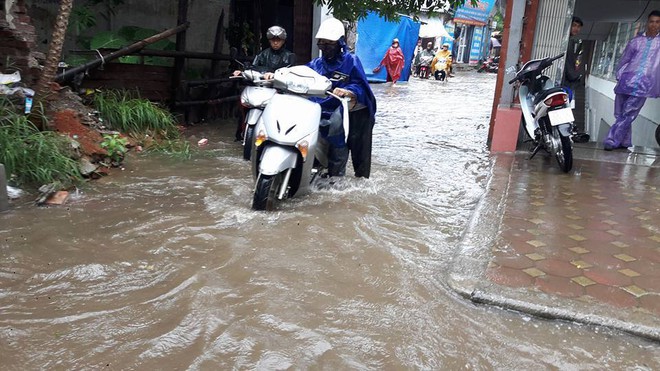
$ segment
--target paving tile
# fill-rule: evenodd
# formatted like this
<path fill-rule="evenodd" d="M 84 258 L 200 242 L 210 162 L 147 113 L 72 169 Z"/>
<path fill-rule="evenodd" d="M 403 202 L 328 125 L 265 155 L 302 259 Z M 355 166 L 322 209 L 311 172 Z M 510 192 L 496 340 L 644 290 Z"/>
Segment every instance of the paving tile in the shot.
<path fill-rule="evenodd" d="M 637 297 L 648 294 L 649 293 L 645 290 L 635 285 L 629 285 L 631 286 L 622 287 L 623 290 Z"/>
<path fill-rule="evenodd" d="M 660 295 L 660 281 L 657 277 L 645 276 L 638 276 L 632 278 L 632 280 L 636 286 L 648 292 L 653 293 Z"/>
<path fill-rule="evenodd" d="M 592 252 L 582 255 L 581 259 L 597 267 L 612 269 L 617 268 L 621 268 L 625 262 L 615 258 L 611 255 L 601 253 Z"/>
<path fill-rule="evenodd" d="M 623 269 L 619 270 L 619 272 L 629 277 L 637 277 L 641 275 L 637 272 L 631 269 L 625 268 L 627 269 Z"/>
<path fill-rule="evenodd" d="M 570 262 L 572 264 L 579 269 L 584 269 L 593 267 L 594 266 L 590 264 L 581 260 L 574 260 Z"/>
<path fill-rule="evenodd" d="M 531 260 L 534 261 L 538 261 L 546 259 L 546 257 L 540 254 L 536 253 L 533 253 L 529 254 L 524 255 Z"/>
<path fill-rule="evenodd" d="M 621 253 L 621 254 L 612 255 L 616 258 L 625 262 L 629 262 L 636 261 L 637 259 L 629 255 Z"/>
<path fill-rule="evenodd" d="M 530 241 L 526 241 L 526 243 L 534 247 L 540 247 L 545 246 L 547 245 L 543 242 L 538 240 L 528 240 Z"/>
<path fill-rule="evenodd" d="M 656 316 L 660 316 L 660 295 L 645 295 L 639 298 L 638 297 L 639 306 L 644 309 L 656 315 Z"/>
<path fill-rule="evenodd" d="M 545 259 L 547 260 L 537 261 L 536 263 L 536 267 L 547 274 L 550 275 L 569 278 L 579 276 L 582 274 L 582 270 L 578 268 L 569 262 L 556 259 Z"/>
<path fill-rule="evenodd" d="M 625 267 L 633 270 L 637 272 L 641 275 L 653 277 L 660 279 L 660 264 L 656 264 L 645 260 L 638 260 L 633 262 L 625 263 Z"/>
<path fill-rule="evenodd" d="M 574 277 L 570 280 L 584 287 L 596 284 L 597 283 L 588 278 L 583 276 L 578 276 L 580 277 Z"/>
<path fill-rule="evenodd" d="M 578 246 L 574 247 L 568 249 L 578 254 L 584 254 L 590 252 L 590 250 L 588 250 L 582 247 Z"/>
<path fill-rule="evenodd" d="M 631 278 L 615 270 L 607 269 L 596 267 L 592 267 L 584 270 L 584 276 L 598 283 L 603 285 L 620 287 L 632 285 L 633 283 Z"/>
<path fill-rule="evenodd" d="M 533 268 L 528 268 L 521 271 L 532 277 L 537 277 L 545 275 L 545 272 L 542 271 L 536 268 L 532 267 Z"/>
<path fill-rule="evenodd" d="M 568 278 L 549 275 L 537 277 L 535 282 L 541 291 L 551 294 L 556 294 L 565 297 L 569 297 L 573 298 L 582 296 L 585 292 L 583 287 L 573 282 Z"/>
<path fill-rule="evenodd" d="M 638 306 L 638 301 L 634 296 L 616 287 L 597 284 L 585 288 L 586 294 L 601 302 L 603 302 L 621 308 L 634 307 Z"/>
<path fill-rule="evenodd" d="M 495 267 L 487 270 L 486 275 L 491 281 L 497 284 L 510 287 L 528 287 L 532 285 L 534 281 L 534 278 L 520 270 L 504 267 Z"/>
<path fill-rule="evenodd" d="M 496 264 L 503 267 L 521 270 L 526 268 L 530 268 L 534 266 L 534 262 L 525 256 L 512 256 L 509 255 L 505 256 L 497 256 L 491 261 Z"/>

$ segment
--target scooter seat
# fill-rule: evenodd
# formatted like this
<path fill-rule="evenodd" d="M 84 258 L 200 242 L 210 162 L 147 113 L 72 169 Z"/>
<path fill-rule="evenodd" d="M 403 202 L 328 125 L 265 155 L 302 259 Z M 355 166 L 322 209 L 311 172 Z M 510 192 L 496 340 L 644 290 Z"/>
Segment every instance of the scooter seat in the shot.
<path fill-rule="evenodd" d="M 544 100 L 551 94 L 564 91 L 563 88 L 559 87 L 555 87 L 547 90 L 545 90 L 541 92 L 535 97 L 534 102 L 534 106 L 535 106 L 539 103 Z"/>

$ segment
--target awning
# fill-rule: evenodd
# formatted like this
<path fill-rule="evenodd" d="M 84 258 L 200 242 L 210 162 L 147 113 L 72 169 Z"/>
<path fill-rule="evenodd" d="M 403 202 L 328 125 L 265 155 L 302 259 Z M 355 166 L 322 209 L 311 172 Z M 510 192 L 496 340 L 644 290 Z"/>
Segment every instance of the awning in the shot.
<path fill-rule="evenodd" d="M 446 31 L 442 22 L 438 20 L 433 20 L 429 19 L 422 24 L 419 31 L 419 38 L 430 38 L 443 37 L 448 38 L 453 40 L 454 38 Z"/>

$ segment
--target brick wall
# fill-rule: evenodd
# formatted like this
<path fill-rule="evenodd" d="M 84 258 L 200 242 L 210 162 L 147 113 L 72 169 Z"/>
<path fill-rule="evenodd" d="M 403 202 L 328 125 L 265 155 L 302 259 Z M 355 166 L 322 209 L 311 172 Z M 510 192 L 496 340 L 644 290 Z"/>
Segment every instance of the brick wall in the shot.
<path fill-rule="evenodd" d="M 0 73 L 11 73 L 17 70 L 21 72 L 22 82 L 28 86 L 34 86 L 39 76 L 40 68 L 40 63 L 46 58 L 43 54 L 36 51 L 35 41 L 36 37 L 35 29 L 27 12 L 24 0 L 0 0 L 2 3 L 0 7 Z"/>

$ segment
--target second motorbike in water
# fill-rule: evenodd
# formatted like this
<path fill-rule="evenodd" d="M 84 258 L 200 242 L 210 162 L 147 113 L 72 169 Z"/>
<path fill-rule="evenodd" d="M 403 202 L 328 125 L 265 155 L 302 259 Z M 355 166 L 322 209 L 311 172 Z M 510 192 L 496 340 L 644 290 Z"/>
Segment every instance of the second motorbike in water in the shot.
<path fill-rule="evenodd" d="M 573 165 L 573 157 L 572 136 L 574 132 L 574 118 L 570 103 L 569 94 L 564 88 L 555 86 L 548 76 L 543 75 L 542 71 L 551 66 L 554 61 L 564 56 L 563 52 L 558 56 L 528 61 L 516 74 L 515 78 L 511 80 L 508 84 L 519 83 L 519 97 L 524 120 L 524 128 L 534 144 L 530 160 L 542 149 L 554 156 L 563 172 L 569 172 Z"/>
<path fill-rule="evenodd" d="M 328 143 L 320 136 L 321 108 L 319 104 L 308 99 L 310 97 L 324 97 L 329 95 L 341 101 L 344 113 L 341 124 L 346 136 L 348 132 L 348 106 L 347 101 L 329 92 L 332 86 L 331 80 L 319 74 L 307 66 L 295 66 L 276 70 L 273 81 L 273 88 L 279 92 L 273 95 L 256 125 L 251 154 L 252 169 L 255 182 L 252 208 L 256 210 L 273 210 L 279 201 L 306 192 L 314 178 L 328 167 Z"/>
<path fill-rule="evenodd" d="M 265 107 L 276 92 L 276 89 L 271 88 L 272 80 L 264 80 L 261 72 L 254 70 L 243 70 L 238 78 L 242 78 L 249 84 L 243 90 L 240 96 L 240 102 L 245 111 L 244 118 L 242 125 L 243 153 L 243 158 L 249 160 L 251 155 L 252 145 L 254 138 L 254 132 L 256 124 L 262 114 Z"/>

